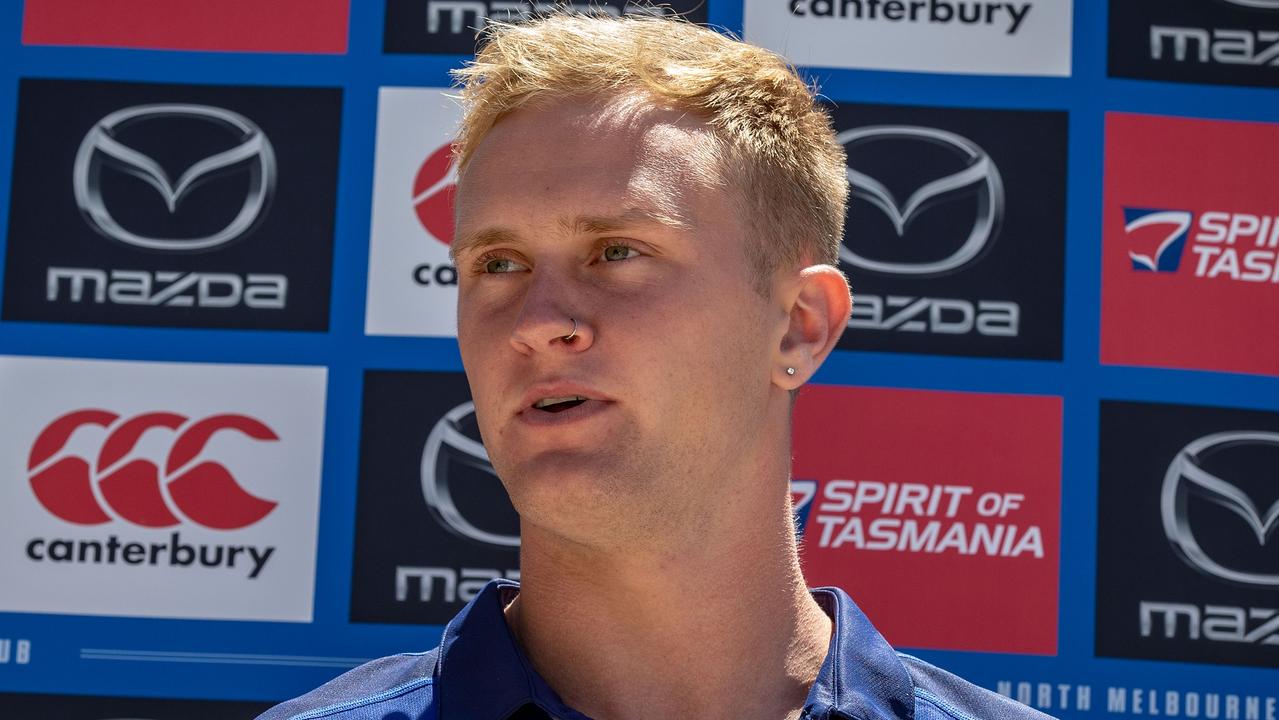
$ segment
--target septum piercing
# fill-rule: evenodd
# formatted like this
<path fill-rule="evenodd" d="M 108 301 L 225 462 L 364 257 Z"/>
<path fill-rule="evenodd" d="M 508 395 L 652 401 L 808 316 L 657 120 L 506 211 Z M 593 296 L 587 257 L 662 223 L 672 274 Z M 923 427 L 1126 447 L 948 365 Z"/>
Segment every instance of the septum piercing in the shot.
<path fill-rule="evenodd" d="M 578 327 L 578 322 L 573 318 L 569 318 L 572 322 L 573 326 L 571 332 L 567 335 L 560 338 L 566 342 L 572 341 L 575 338 Z"/>

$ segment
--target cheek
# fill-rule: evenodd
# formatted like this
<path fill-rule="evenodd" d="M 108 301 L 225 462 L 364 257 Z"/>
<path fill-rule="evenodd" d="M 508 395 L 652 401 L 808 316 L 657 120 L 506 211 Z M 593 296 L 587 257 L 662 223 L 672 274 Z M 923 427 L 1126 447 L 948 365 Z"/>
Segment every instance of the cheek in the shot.
<path fill-rule="evenodd" d="M 493 359 L 498 354 L 477 349 L 471 352 L 463 352 L 463 364 L 475 409 L 482 442 L 490 448 L 497 447 L 501 440 L 502 416 L 508 407 L 504 378 L 510 374 L 502 370 Z"/>
<path fill-rule="evenodd" d="M 736 297 L 732 300 L 721 298 L 708 305 L 705 312 L 691 319 L 696 333 L 697 344 L 695 357 L 708 391 L 722 397 L 722 402 L 731 403 L 764 388 L 755 386 L 767 378 L 766 367 L 770 356 L 766 323 L 756 307 L 757 298 Z"/>
<path fill-rule="evenodd" d="M 762 361 L 765 340 L 762 334 L 762 323 L 752 320 L 753 308 L 733 295 L 719 295 L 709 292 L 688 297 L 673 307 L 664 308 L 658 328 L 661 341 L 655 344 L 654 353 L 665 360 L 661 365 L 670 368 L 673 381 L 678 380 L 690 396 L 704 398 L 713 403 L 732 402 L 725 394 L 746 391 L 745 383 L 758 374 L 756 370 Z"/>
<path fill-rule="evenodd" d="M 505 374 L 499 365 L 506 354 L 504 346 L 508 337 L 497 329 L 502 324 L 493 318 L 469 312 L 458 314 L 458 345 L 463 367 L 471 387 L 472 395 L 481 413 L 485 407 L 492 404 L 492 399 L 485 395 L 495 393 L 504 383 L 500 382 Z"/>
<path fill-rule="evenodd" d="M 509 315 L 515 305 L 507 300 L 503 300 L 499 295 L 484 288 L 479 288 L 469 291 L 464 288 L 460 288 L 458 300 L 458 341 L 464 357 L 468 354 L 477 354 L 477 348 L 484 348 L 499 339 L 503 332 L 509 332 Z"/>

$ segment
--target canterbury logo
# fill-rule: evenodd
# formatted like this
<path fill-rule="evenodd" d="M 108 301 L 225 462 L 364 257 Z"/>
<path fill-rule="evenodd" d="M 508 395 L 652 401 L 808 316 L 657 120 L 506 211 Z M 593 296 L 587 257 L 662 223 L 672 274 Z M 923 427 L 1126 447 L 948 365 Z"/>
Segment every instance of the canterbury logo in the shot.
<path fill-rule="evenodd" d="M 186 519 L 209 528 L 221 530 L 239 529 L 258 522 L 275 508 L 278 503 L 262 499 L 245 491 L 222 464 L 199 458 L 214 433 L 231 430 L 260 441 L 278 441 L 278 436 L 264 423 L 245 415 L 221 414 L 194 421 L 175 413 L 155 412 L 124 418 L 105 410 L 84 409 L 61 416 L 44 428 L 32 445 L 28 463 L 30 482 L 36 498 L 47 510 L 64 521 L 85 525 L 98 525 L 119 518 L 143 527 L 162 528 L 177 525 Z M 175 432 L 162 469 L 149 460 L 130 456 L 144 433 L 161 427 Z M 74 432 L 87 425 L 109 429 L 97 457 L 90 460 L 62 452 Z"/>

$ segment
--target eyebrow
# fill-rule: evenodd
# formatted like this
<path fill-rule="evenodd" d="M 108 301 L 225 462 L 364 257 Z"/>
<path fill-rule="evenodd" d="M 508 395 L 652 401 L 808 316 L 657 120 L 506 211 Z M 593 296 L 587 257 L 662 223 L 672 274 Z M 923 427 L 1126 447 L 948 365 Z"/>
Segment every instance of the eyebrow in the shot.
<path fill-rule="evenodd" d="M 502 228 L 488 228 L 456 238 L 451 244 L 449 252 L 450 260 L 456 265 L 459 253 L 466 250 L 479 250 L 494 245 L 513 242 L 516 237 L 514 233 Z"/>
<path fill-rule="evenodd" d="M 571 234 L 589 235 L 613 232 L 636 226 L 656 225 L 678 230 L 690 230 L 692 224 L 678 215 L 640 207 L 631 207 L 616 215 L 603 216 L 593 215 L 582 215 L 572 218 L 561 218 L 559 226 Z M 517 233 L 502 227 L 489 227 L 456 238 L 450 248 L 450 257 L 455 263 L 460 252 L 478 250 L 495 245 L 517 242 Z"/>

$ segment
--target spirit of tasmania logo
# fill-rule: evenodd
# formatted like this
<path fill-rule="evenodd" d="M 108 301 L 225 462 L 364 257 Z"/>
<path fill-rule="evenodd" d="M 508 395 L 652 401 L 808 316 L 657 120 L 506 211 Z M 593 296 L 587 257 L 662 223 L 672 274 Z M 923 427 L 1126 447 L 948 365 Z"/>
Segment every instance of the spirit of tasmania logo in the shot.
<path fill-rule="evenodd" d="M 1193 273 L 1196 277 L 1240 282 L 1279 283 L 1279 217 L 1220 211 L 1209 211 L 1196 214 L 1190 211 L 1140 209 L 1124 207 L 1124 230 L 1129 246 L 1128 254 L 1133 270 L 1166 273 L 1178 272 L 1185 253 L 1187 237 L 1193 238 L 1189 247 L 1193 262 Z"/>
<path fill-rule="evenodd" d="M 810 586 L 835 585 L 846 588 L 892 643 L 908 647 L 1041 654 L 1056 653 L 1060 503 L 1061 407 L 1060 398 L 867 388 L 809 386 L 801 395 L 795 411 L 792 495 L 806 580 Z"/>
<path fill-rule="evenodd" d="M 1128 254 L 1133 270 L 1153 272 L 1176 272 L 1179 268 L 1187 234 L 1193 217 L 1192 213 L 1180 210 L 1159 210 L 1124 208 L 1125 231 L 1131 244 Z"/>
<path fill-rule="evenodd" d="M 1104 363 L 1279 375 L 1279 334 L 1263 332 L 1254 319 L 1279 312 L 1279 197 L 1273 193 L 1272 169 L 1279 160 L 1279 125 L 1120 114 L 1107 117 L 1103 235 L 1103 308 L 1101 358 Z"/>

